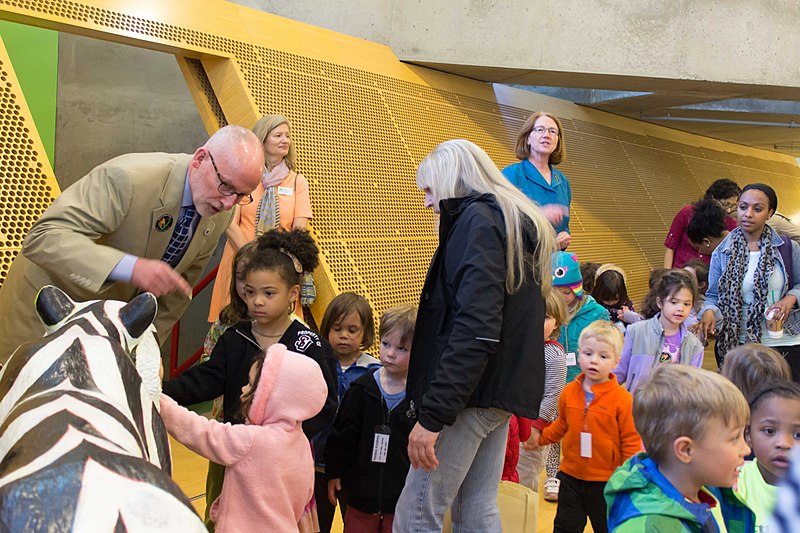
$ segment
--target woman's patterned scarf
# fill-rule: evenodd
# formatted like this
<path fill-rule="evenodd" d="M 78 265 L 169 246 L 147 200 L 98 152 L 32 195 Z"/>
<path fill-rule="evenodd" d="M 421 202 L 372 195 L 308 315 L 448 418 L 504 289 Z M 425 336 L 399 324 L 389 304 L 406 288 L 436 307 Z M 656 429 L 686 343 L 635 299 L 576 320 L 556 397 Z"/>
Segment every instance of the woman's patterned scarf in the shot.
<path fill-rule="evenodd" d="M 280 209 L 278 201 L 278 187 L 284 180 L 288 176 L 290 171 L 284 160 L 277 165 L 269 172 L 264 167 L 264 172 L 262 176 L 262 181 L 265 191 L 259 202 L 256 214 L 255 232 L 256 238 L 270 230 L 278 228 L 280 224 Z"/>
<path fill-rule="evenodd" d="M 724 322 L 717 340 L 719 354 L 725 354 L 739 343 L 743 304 L 742 286 L 749 262 L 749 248 L 740 227 L 730 233 L 730 257 L 719 281 L 719 295 L 718 306 L 724 317 Z M 775 267 L 780 261 L 778 249 L 772 245 L 774 231 L 766 224 L 758 243 L 761 254 L 754 275 L 753 300 L 748 310 L 745 323 L 746 331 L 746 342 L 761 342 L 763 314 L 767 306 L 768 283 Z"/>

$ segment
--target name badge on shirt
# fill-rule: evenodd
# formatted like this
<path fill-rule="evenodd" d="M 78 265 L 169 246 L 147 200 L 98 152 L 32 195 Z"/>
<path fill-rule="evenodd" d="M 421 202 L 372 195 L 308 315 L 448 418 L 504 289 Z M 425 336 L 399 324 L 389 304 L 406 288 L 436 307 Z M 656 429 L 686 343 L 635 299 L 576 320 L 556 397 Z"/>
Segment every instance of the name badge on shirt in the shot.
<path fill-rule="evenodd" d="M 294 191 L 292 187 L 279 186 L 278 189 L 278 194 L 280 195 L 293 196 Z"/>
<path fill-rule="evenodd" d="M 592 456 L 592 443 L 591 445 L 592 438 L 591 433 L 587 432 L 581 432 L 580 437 L 580 457 L 591 458 Z"/>
<path fill-rule="evenodd" d="M 569 366 L 575 366 L 577 363 L 576 357 L 576 353 L 574 352 L 570 352 L 566 354 L 566 365 Z"/>
<path fill-rule="evenodd" d="M 379 463 L 386 463 L 388 452 L 388 447 L 390 435 L 390 430 L 388 426 L 382 425 L 376 427 L 374 438 L 374 441 L 371 461 Z"/>

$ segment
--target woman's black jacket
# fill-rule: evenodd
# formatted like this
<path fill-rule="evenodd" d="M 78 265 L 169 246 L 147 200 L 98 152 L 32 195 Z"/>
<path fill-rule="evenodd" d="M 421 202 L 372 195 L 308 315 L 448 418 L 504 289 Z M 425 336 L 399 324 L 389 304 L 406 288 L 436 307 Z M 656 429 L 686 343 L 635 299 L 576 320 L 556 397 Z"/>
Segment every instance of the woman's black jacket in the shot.
<path fill-rule="evenodd" d="M 545 310 L 540 285 L 531 278 L 530 267 L 520 289 L 511 294 L 506 291 L 506 233 L 503 215 L 493 194 L 482 194 L 440 201 L 439 246 L 433 258 L 423 287 L 410 358 L 407 394 L 420 425 L 431 431 L 441 431 L 444 426 L 453 424 L 460 412 L 468 407 L 497 408 L 528 418 L 537 419 L 544 386 L 544 350 L 543 325 Z M 528 227 L 525 246 L 528 266 L 536 237 Z"/>

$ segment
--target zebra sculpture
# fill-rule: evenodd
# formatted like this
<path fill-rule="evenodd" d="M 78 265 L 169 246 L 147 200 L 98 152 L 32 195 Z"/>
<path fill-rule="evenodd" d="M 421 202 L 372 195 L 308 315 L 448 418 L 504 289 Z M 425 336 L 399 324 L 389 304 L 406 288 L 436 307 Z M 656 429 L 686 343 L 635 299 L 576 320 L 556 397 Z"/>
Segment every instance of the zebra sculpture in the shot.
<path fill-rule="evenodd" d="M 149 293 L 139 295 L 129 303 L 113 301 L 73 302 L 63 291 L 50 285 L 40 290 L 35 305 L 48 333 L 41 339 L 24 344 L 15 351 L 0 374 L 0 531 L 7 532 L 198 532 L 207 531 L 184 494 L 172 479 L 168 436 L 156 408 L 160 391 L 160 351 L 151 325 L 156 313 L 156 299 Z"/>

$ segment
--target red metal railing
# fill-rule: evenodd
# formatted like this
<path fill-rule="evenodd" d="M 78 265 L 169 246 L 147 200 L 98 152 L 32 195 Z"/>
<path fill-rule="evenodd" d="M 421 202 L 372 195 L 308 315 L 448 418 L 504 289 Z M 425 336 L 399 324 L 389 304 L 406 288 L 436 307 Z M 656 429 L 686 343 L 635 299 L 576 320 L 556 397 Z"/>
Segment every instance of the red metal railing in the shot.
<path fill-rule="evenodd" d="M 180 365 L 178 365 L 178 360 L 180 329 L 180 320 L 172 327 L 169 370 L 169 378 L 173 379 L 190 367 L 199 359 L 203 352 L 203 345 L 197 350 L 185 361 Z M 193 289 L 192 294 L 193 298 L 208 286 L 216 277 L 218 270 L 218 265 L 202 279 L 198 283 Z"/>

